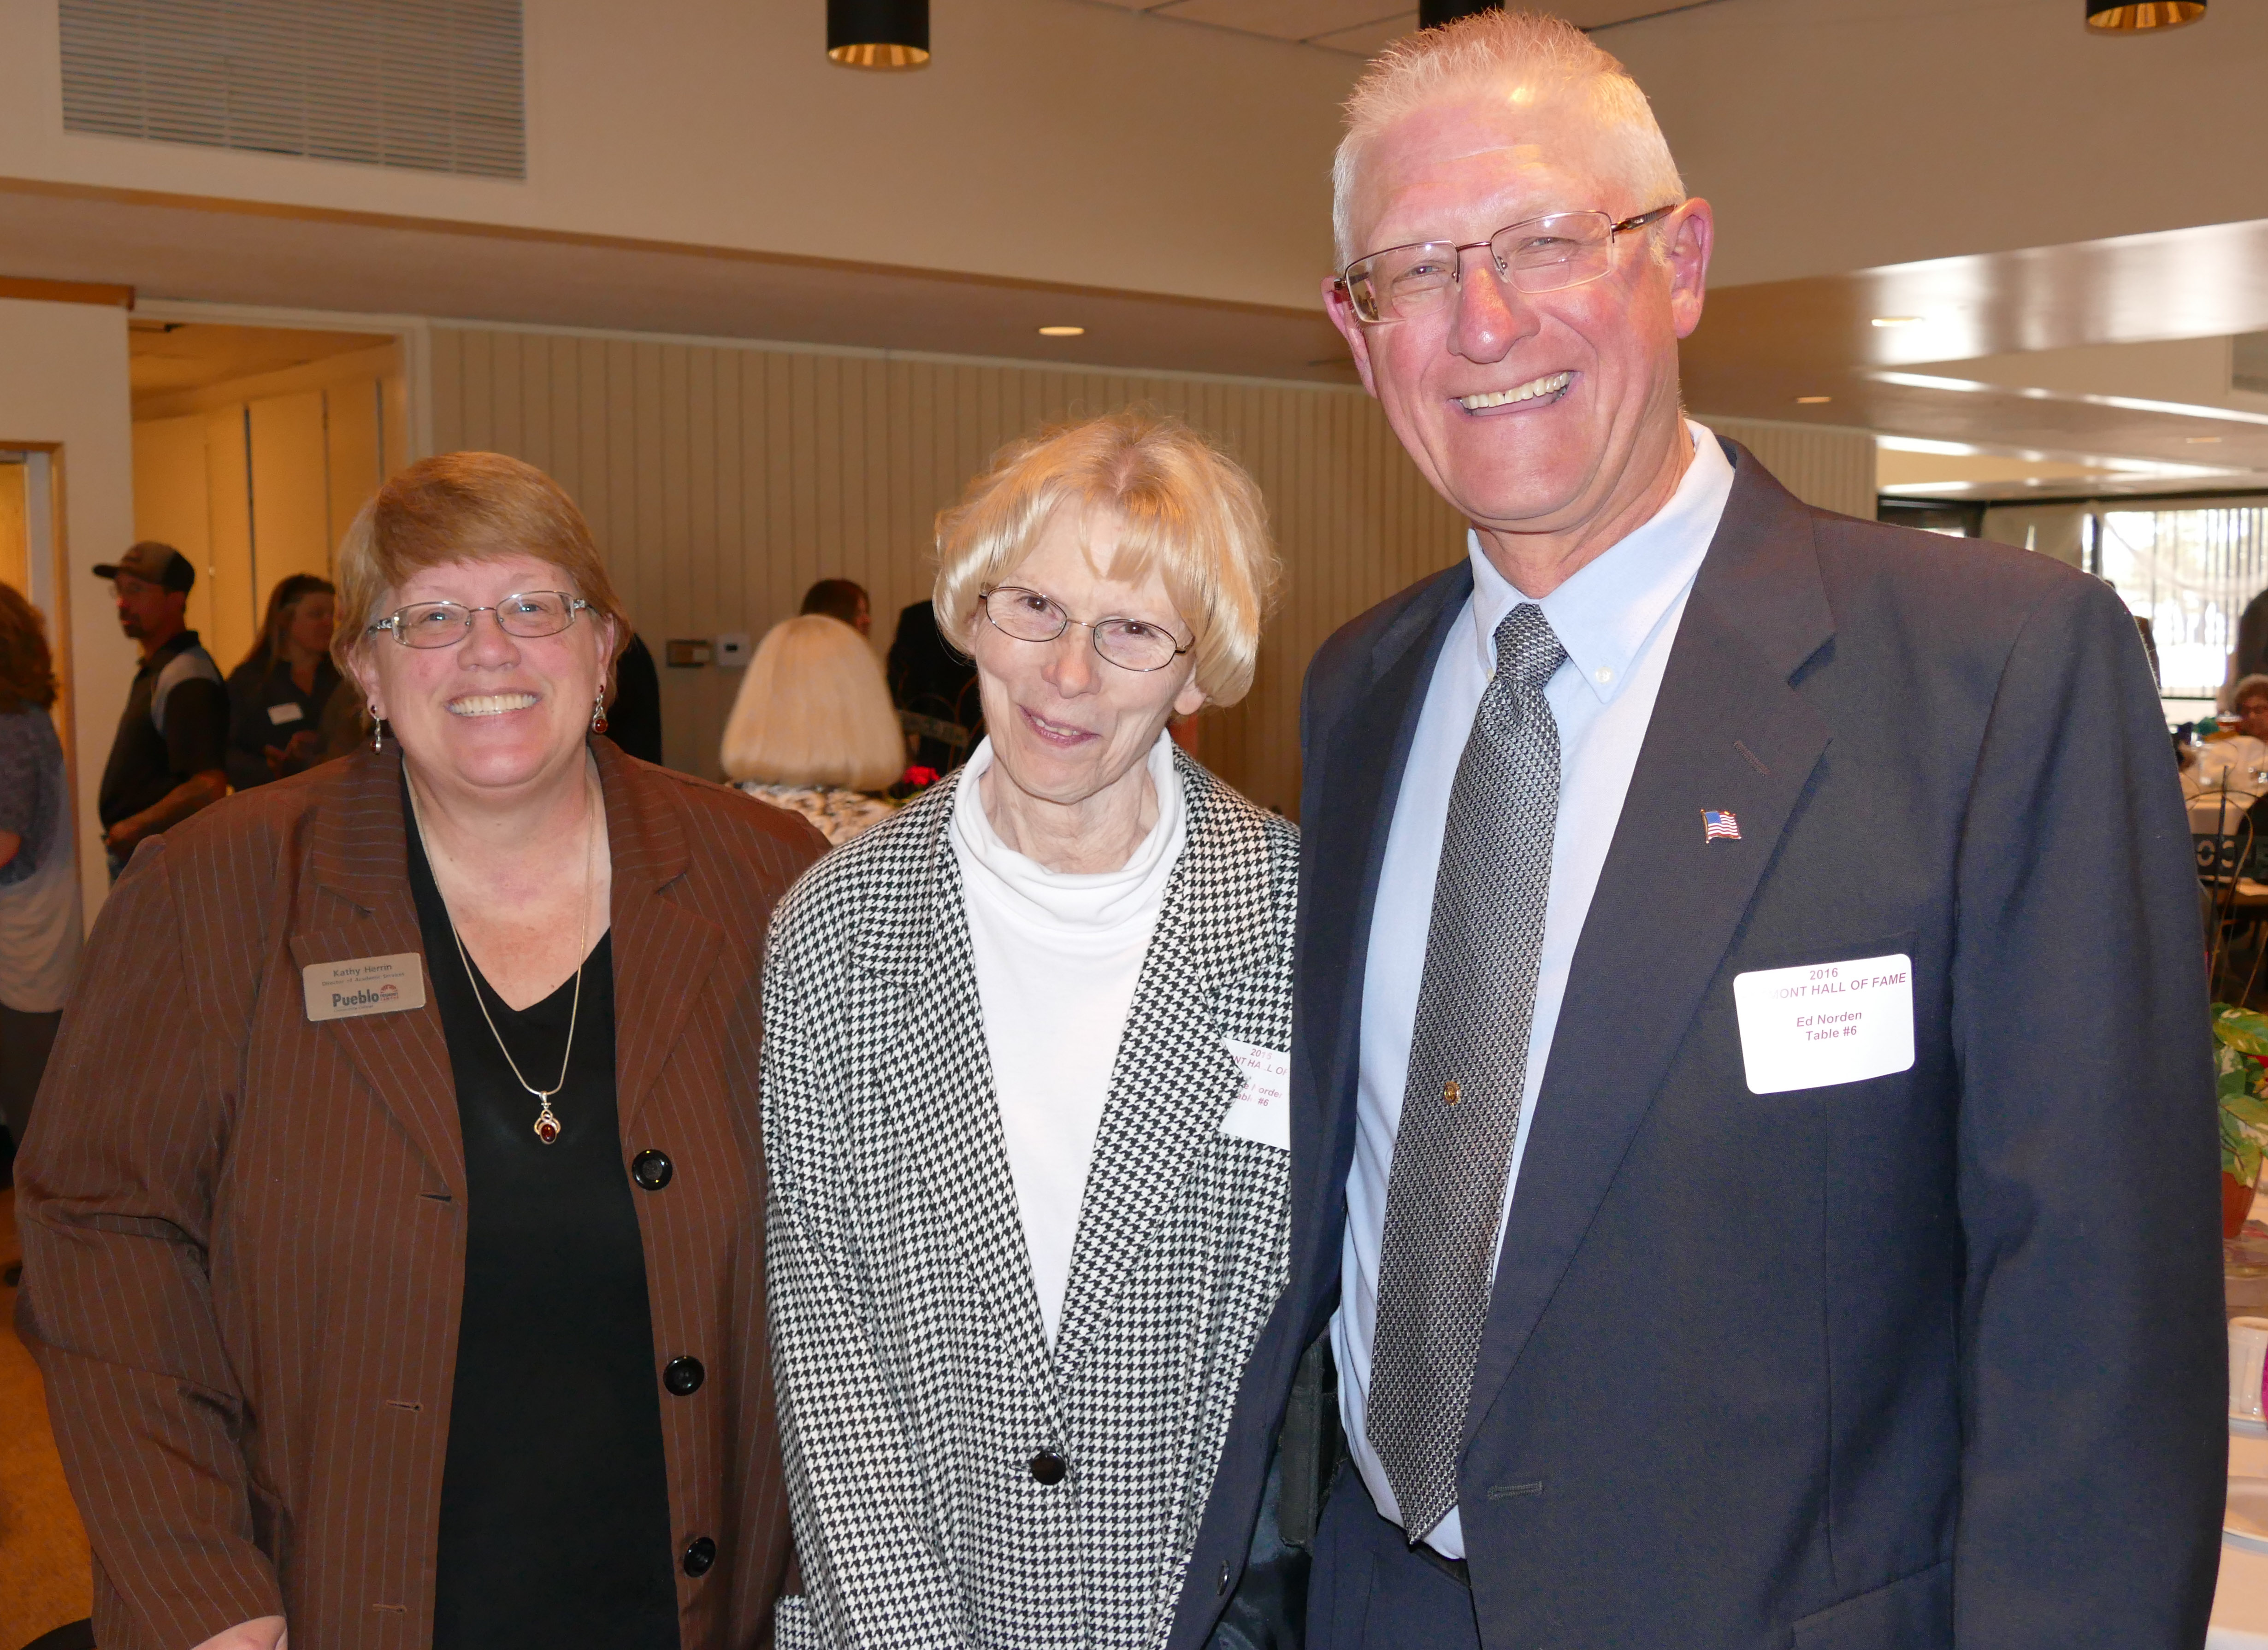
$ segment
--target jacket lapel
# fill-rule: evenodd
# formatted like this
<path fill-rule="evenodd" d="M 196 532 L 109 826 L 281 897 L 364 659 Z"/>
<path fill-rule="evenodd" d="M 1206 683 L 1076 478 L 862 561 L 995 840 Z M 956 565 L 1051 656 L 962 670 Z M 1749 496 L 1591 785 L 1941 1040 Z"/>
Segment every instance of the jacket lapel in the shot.
<path fill-rule="evenodd" d="M 1113 1069 L 1104 1115 L 1086 1182 L 1068 1288 L 1053 1354 L 1059 1378 L 1069 1381 L 1200 1155 L 1241 1086 L 1241 1074 L 1228 1054 L 1214 1005 L 1218 992 L 1263 965 L 1272 947 L 1265 844 L 1256 831 L 1240 830 L 1218 799 L 1215 782 L 1194 763 L 1176 755 L 1189 817 L 1182 862 L 1170 878 Z"/>
<path fill-rule="evenodd" d="M 884 1050 L 883 1094 L 906 1110 L 901 1124 L 910 1137 L 917 1180 L 936 1201 L 938 1222 L 973 1276 L 1017 1367 L 1061 1422 L 1047 1344 L 998 1116 L 959 873 L 946 834 L 961 769 L 915 806 L 930 808 L 929 830 L 908 839 L 909 851 L 893 894 L 868 908 L 854 946 L 858 966 L 895 982 L 905 1008 L 895 1047 Z"/>
<path fill-rule="evenodd" d="M 1469 563 L 1462 560 L 1432 580 L 1388 627 L 1370 650 L 1368 683 L 1340 724 L 1316 733 L 1326 742 L 1307 753 L 1312 779 L 1306 789 L 1297 948 L 1292 1085 L 1292 1261 L 1296 1298 L 1320 1307 L 1335 1287 L 1340 1263 L 1345 1186 L 1355 1144 L 1363 973 L 1381 869 L 1401 783 L 1434 666 L 1472 587 Z"/>
<path fill-rule="evenodd" d="M 1790 677 L 1832 637 L 1833 627 L 1806 512 L 1745 453 L 1735 449 L 1736 479 L 1724 517 L 1688 601 L 1613 840 L 1577 948 L 1506 1231 L 1467 1421 L 1467 1440 L 1476 1433 L 1583 1237 L 1653 1100 L 1830 740 L 1829 726 L 1790 686 Z M 1705 841 L 1703 808 L 1734 812 L 1739 841 Z"/>
<path fill-rule="evenodd" d="M 401 760 L 397 745 L 380 754 L 357 752 L 341 762 L 331 805 L 313 810 L 308 853 L 309 879 L 355 909 L 344 922 L 313 921 L 304 905 L 296 913 L 289 946 L 298 968 L 372 956 L 423 953 L 422 936 L 408 880 L 405 831 L 400 800 Z M 467 1190 L 453 1074 L 427 964 L 426 1002 L 418 1009 L 321 1022 L 315 1031 L 335 1041 L 461 1204 Z"/>
<path fill-rule="evenodd" d="M 667 886 L 686 873 L 690 862 L 685 828 L 668 780 L 657 783 L 633 767 L 609 740 L 593 740 L 605 803 L 612 872 L 609 909 L 616 996 L 616 1069 L 618 1118 L 626 1142 L 637 1115 L 678 1042 L 696 1003 L 713 1001 L 710 974 L 725 937 L 720 926 L 666 897 Z"/>

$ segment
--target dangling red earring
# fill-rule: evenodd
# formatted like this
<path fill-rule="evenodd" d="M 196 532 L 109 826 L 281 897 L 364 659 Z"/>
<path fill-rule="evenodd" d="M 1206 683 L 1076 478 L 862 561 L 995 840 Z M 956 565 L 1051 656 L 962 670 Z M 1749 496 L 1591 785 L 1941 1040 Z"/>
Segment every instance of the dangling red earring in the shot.
<path fill-rule="evenodd" d="M 609 724 L 606 711 L 603 686 L 594 699 L 591 722 L 591 731 L 593 734 L 602 734 L 608 730 Z"/>

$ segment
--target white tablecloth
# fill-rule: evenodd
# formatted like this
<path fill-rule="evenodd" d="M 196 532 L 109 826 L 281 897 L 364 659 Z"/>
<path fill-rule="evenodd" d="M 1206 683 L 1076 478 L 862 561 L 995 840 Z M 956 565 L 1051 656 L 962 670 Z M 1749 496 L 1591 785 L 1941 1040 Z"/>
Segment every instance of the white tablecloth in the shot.
<path fill-rule="evenodd" d="M 2219 1577 L 2205 1650 L 2268 1650 L 2268 1554 L 2242 1550 L 2224 1540 L 2221 1548 Z M 2268 1440 L 2234 1436 L 2229 1440 L 2229 1473 L 2241 1476 L 2268 1477 Z"/>

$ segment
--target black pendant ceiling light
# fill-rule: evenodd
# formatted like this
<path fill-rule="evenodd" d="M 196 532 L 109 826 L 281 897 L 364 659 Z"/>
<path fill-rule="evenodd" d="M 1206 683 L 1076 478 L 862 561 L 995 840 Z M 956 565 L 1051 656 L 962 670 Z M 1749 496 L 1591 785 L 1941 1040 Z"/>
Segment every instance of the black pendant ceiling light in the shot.
<path fill-rule="evenodd" d="M 1469 15 L 1502 8 L 1503 0 L 1419 0 L 1419 25 L 1421 28 L 1435 27 Z"/>
<path fill-rule="evenodd" d="M 827 0 L 827 42 L 829 59 L 839 65 L 863 70 L 898 70 L 921 68 L 931 60 L 928 0 Z"/>
<path fill-rule="evenodd" d="M 2131 33 L 2165 29 L 2187 24 L 2200 18 L 2207 10 L 2205 0 L 2087 0 L 2087 25 L 2090 30 L 2103 33 Z"/>

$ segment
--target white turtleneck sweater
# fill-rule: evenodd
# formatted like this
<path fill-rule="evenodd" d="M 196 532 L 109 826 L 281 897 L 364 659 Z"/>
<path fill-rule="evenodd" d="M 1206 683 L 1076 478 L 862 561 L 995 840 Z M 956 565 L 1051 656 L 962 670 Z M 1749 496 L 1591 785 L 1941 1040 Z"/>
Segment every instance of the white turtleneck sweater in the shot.
<path fill-rule="evenodd" d="M 964 766 L 954 800 L 951 839 L 963 884 L 979 998 L 1005 1146 L 1047 1339 L 1054 1343 L 1068 1285 L 1085 1182 L 1105 1108 L 1110 1076 L 1168 880 L 1186 843 L 1186 810 L 1169 736 L 1161 733 L 1146 762 L 1159 804 L 1157 822 L 1121 870 L 1098 873 L 1056 873 L 1005 845 L 985 814 L 978 781 L 995 759 L 988 739 Z"/>

